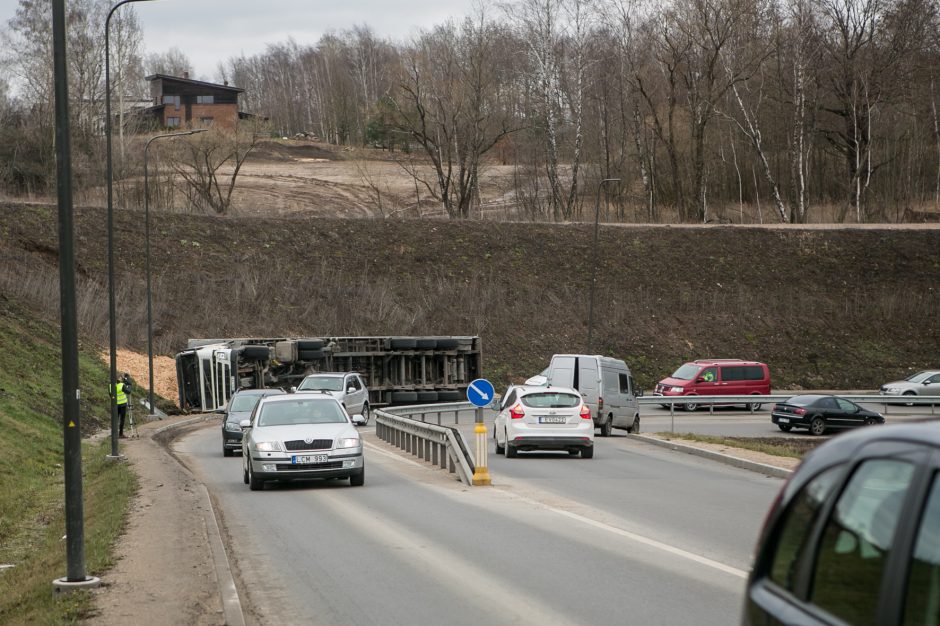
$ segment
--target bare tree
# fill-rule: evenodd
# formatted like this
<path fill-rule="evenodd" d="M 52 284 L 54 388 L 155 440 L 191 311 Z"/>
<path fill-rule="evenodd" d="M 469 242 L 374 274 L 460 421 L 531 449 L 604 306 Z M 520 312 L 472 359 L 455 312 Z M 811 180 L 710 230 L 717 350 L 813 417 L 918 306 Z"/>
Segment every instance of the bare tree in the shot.
<path fill-rule="evenodd" d="M 231 199 L 241 167 L 256 145 L 258 126 L 252 123 L 239 122 L 235 130 L 215 129 L 175 142 L 177 149 L 172 160 L 173 167 L 183 182 L 183 189 L 192 206 L 219 214 L 226 214 L 231 206 Z"/>
<path fill-rule="evenodd" d="M 400 90 L 393 100 L 399 116 L 398 128 L 410 135 L 431 162 L 434 174 L 431 181 L 422 177 L 417 168 L 409 168 L 409 173 L 423 184 L 451 218 L 468 218 L 477 188 L 483 157 L 501 139 L 513 131 L 509 103 L 504 101 L 506 93 L 502 88 L 503 76 L 497 71 L 496 46 L 501 31 L 481 14 L 475 20 L 467 19 L 458 27 L 452 23 L 423 34 L 405 56 Z"/>
<path fill-rule="evenodd" d="M 158 53 L 152 53 L 147 56 L 144 64 L 148 75 L 159 74 L 180 77 L 193 72 L 192 62 L 186 54 L 177 47 L 173 46 L 164 52 Z"/>

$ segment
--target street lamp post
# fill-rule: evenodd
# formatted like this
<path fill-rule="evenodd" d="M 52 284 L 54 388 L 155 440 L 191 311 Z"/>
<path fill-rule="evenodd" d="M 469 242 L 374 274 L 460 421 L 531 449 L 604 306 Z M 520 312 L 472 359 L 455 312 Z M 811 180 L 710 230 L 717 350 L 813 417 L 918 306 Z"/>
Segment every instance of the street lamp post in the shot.
<path fill-rule="evenodd" d="M 594 230 L 592 250 L 592 270 L 590 291 L 588 329 L 587 346 L 586 353 L 591 355 L 592 347 L 593 316 L 595 296 L 598 243 L 599 219 L 599 197 L 601 188 L 605 183 L 612 182 L 619 182 L 620 178 L 607 178 L 601 180 L 598 184 L 596 189 L 595 212 Z"/>
<path fill-rule="evenodd" d="M 144 197 L 145 219 L 145 251 L 146 283 L 147 315 L 148 357 L 149 387 L 149 417 L 153 418 L 155 409 L 154 398 L 153 338 L 152 292 L 151 283 L 150 231 L 149 206 L 149 184 L 148 161 L 148 151 L 151 144 L 158 139 L 169 138 L 191 135 L 207 131 L 205 128 L 157 135 L 149 139 L 145 146 L 143 162 L 144 168 Z"/>
<path fill-rule="evenodd" d="M 150 1 L 152 0 L 121 0 L 112 6 L 106 18 L 105 29 L 105 84 L 106 88 L 105 111 L 107 190 L 107 245 L 108 267 L 109 319 L 110 386 L 109 391 L 111 410 L 111 453 L 107 458 L 120 459 L 118 448 L 118 422 L 116 384 L 117 380 L 116 351 L 116 311 L 114 265 L 113 204 L 112 128 L 111 109 L 109 32 L 111 18 L 119 7 L 132 2 Z"/>

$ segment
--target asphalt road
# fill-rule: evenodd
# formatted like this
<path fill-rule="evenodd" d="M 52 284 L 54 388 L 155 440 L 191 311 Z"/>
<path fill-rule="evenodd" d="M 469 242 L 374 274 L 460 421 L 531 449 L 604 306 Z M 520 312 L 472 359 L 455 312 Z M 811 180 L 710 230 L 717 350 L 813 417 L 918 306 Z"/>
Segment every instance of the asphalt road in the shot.
<path fill-rule="evenodd" d="M 516 459 L 491 456 L 492 488 L 470 488 L 375 439 L 371 426 L 362 430 L 368 442 L 366 486 L 352 489 L 346 481 L 311 481 L 250 492 L 242 480 L 240 458 L 222 458 L 219 433 L 217 426 L 193 432 L 174 444 L 178 454 L 210 488 L 227 533 L 244 603 L 251 608 L 249 620 L 258 623 L 367 624 L 645 624 L 726 624 L 736 622 L 743 596 L 743 581 L 762 518 L 781 481 L 618 437 L 598 440 L 595 459 L 586 460 L 562 454 L 522 454 Z"/>

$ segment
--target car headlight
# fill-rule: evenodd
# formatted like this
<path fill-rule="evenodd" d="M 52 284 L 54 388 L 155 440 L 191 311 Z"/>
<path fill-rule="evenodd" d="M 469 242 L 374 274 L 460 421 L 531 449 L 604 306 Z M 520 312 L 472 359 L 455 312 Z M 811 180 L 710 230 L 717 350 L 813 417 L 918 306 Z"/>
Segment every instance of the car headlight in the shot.
<path fill-rule="evenodd" d="M 353 448 L 361 446 L 359 437 L 351 437 L 349 438 L 341 438 L 336 441 L 336 449 L 345 448 Z"/>
<path fill-rule="evenodd" d="M 233 422 L 225 422 L 225 430 L 233 432 L 241 432 L 241 427 L 239 423 Z"/>
<path fill-rule="evenodd" d="M 674 386 L 670 388 L 670 391 L 674 393 L 680 393 L 684 391 L 683 387 Z"/>
<path fill-rule="evenodd" d="M 282 451 L 279 442 L 275 441 L 271 441 L 269 442 L 257 442 L 255 445 L 255 450 L 263 452 L 278 452 Z"/>

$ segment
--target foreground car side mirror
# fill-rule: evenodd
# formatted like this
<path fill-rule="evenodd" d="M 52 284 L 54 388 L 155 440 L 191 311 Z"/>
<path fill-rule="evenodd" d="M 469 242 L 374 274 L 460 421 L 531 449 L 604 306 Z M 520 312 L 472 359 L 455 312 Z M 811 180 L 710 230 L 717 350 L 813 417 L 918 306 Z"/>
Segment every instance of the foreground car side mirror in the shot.
<path fill-rule="evenodd" d="M 291 388 L 290 386 L 290 392 L 293 393 L 297 391 L 297 387 L 296 386 L 292 386 Z"/>
<path fill-rule="evenodd" d="M 242 420 L 239 424 L 240 426 L 243 430 L 251 427 L 251 423 L 250 420 Z"/>
<path fill-rule="evenodd" d="M 350 393 L 355 393 L 356 389 L 353 387 L 351 386 L 347 388 L 347 393 L 352 394 Z"/>
<path fill-rule="evenodd" d="M 352 421 L 355 426 L 363 425 L 366 423 L 365 417 L 360 414 L 356 414 L 352 416 Z"/>

